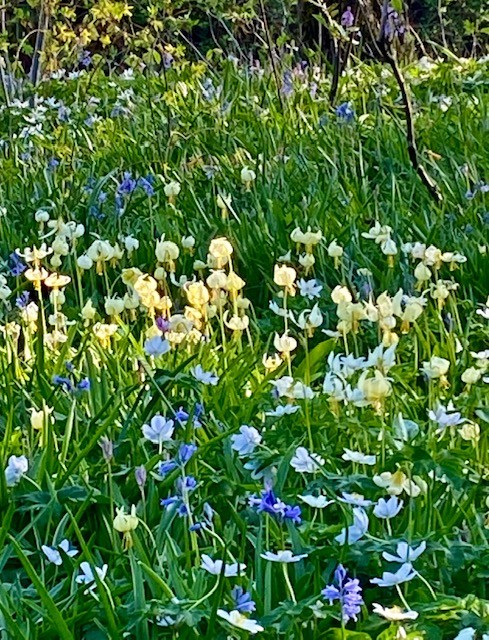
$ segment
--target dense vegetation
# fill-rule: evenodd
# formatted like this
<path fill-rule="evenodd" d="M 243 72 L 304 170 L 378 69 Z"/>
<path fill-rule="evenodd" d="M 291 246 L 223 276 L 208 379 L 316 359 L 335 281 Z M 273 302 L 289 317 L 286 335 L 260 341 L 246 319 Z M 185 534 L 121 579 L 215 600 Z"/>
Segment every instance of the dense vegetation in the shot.
<path fill-rule="evenodd" d="M 112 61 L 96 48 L 52 71 L 42 57 L 37 87 L 27 82 L 15 65 L 3 76 L 5 94 L 0 110 L 0 455 L 5 473 L 0 473 L 0 638 L 209 638 L 378 639 L 487 640 L 489 632 L 488 568 L 489 564 L 489 250 L 488 61 L 485 57 L 403 58 L 401 40 L 377 43 L 381 54 L 362 61 L 350 53 L 331 102 L 334 79 L 329 64 L 303 63 L 292 49 L 273 64 L 263 51 L 249 62 L 225 54 L 194 62 L 179 49 L 162 48 L 167 57 Z M 346 53 L 349 25 L 336 43 Z M 410 150 L 409 122 L 416 138 Z"/>

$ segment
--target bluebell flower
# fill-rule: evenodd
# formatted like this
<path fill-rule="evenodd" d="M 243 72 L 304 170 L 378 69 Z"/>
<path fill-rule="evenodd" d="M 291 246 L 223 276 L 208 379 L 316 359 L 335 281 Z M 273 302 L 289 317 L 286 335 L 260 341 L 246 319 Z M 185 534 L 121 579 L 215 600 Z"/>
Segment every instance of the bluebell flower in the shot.
<path fill-rule="evenodd" d="M 9 271 L 11 276 L 20 276 L 27 268 L 27 266 L 21 258 L 17 253 L 14 252 L 9 255 Z"/>
<path fill-rule="evenodd" d="M 79 55 L 79 64 L 85 68 L 89 67 L 92 62 L 91 53 L 91 52 L 87 50 L 83 50 Z"/>
<path fill-rule="evenodd" d="M 178 459 L 181 465 L 185 465 L 191 458 L 194 455 L 198 448 L 196 445 L 191 443 L 192 444 L 182 444 L 179 449 L 178 454 Z"/>
<path fill-rule="evenodd" d="M 250 593 L 243 590 L 243 587 L 237 586 L 232 589 L 231 594 L 233 598 L 234 602 L 234 609 L 242 613 L 250 613 L 256 610 L 256 605 L 252 598 Z"/>
<path fill-rule="evenodd" d="M 161 506 L 167 507 L 180 502 L 180 498 L 177 496 L 169 496 L 169 497 L 165 499 L 161 499 L 160 502 Z"/>
<path fill-rule="evenodd" d="M 189 416 L 189 414 L 182 408 L 184 407 L 179 407 L 179 408 L 175 413 L 175 419 L 180 422 L 184 423 L 188 420 Z"/>
<path fill-rule="evenodd" d="M 301 508 L 297 505 L 295 506 L 286 506 L 285 510 L 283 515 L 284 519 L 289 519 L 295 524 L 301 524 Z"/>
<path fill-rule="evenodd" d="M 346 28 L 351 28 L 354 24 L 354 15 L 351 10 L 351 6 L 347 6 L 347 8 L 343 13 L 341 17 L 341 25 Z"/>
<path fill-rule="evenodd" d="M 69 378 L 58 375 L 55 375 L 52 380 L 53 384 L 60 386 L 65 390 L 69 392 L 72 392 L 74 388 L 72 382 Z"/>
<path fill-rule="evenodd" d="M 299 506 L 291 506 L 284 503 L 283 501 L 276 497 L 271 486 L 267 486 L 262 493 L 260 499 L 253 495 L 249 499 L 250 506 L 255 507 L 259 513 L 264 512 L 274 516 L 281 520 L 289 519 L 296 524 L 301 524 L 301 510 Z"/>
<path fill-rule="evenodd" d="M 167 332 L 169 330 L 170 324 L 168 320 L 162 316 L 157 316 L 155 320 L 155 323 L 158 329 L 163 333 Z"/>
<path fill-rule="evenodd" d="M 160 463 L 158 467 L 158 472 L 161 476 L 165 476 L 166 475 L 178 467 L 178 462 L 177 464 L 176 460 L 171 459 Z"/>
<path fill-rule="evenodd" d="M 137 181 L 132 176 L 131 172 L 124 172 L 123 179 L 117 188 L 117 192 L 124 195 L 129 195 L 136 189 L 137 185 Z"/>
<path fill-rule="evenodd" d="M 29 304 L 30 298 L 30 293 L 26 291 L 27 292 L 23 292 L 20 296 L 16 298 L 16 303 L 15 301 L 16 306 L 20 309 L 24 309 Z"/>
<path fill-rule="evenodd" d="M 59 166 L 60 162 L 57 158 L 53 157 L 48 161 L 48 169 L 53 170 L 57 168 Z"/>
<path fill-rule="evenodd" d="M 340 564 L 335 571 L 334 576 L 334 584 L 329 586 L 322 590 L 322 594 L 332 605 L 334 601 L 338 600 L 341 606 L 341 612 L 344 623 L 348 622 L 350 619 L 357 620 L 357 615 L 360 613 L 363 602 L 362 595 L 362 589 L 358 579 L 353 579 L 349 578 L 344 567 Z"/>
<path fill-rule="evenodd" d="M 11 487 L 17 484 L 26 473 L 27 473 L 29 465 L 27 458 L 24 455 L 18 456 L 13 455 L 9 457 L 7 466 L 5 470 L 5 475 L 6 483 L 7 487 Z"/>
<path fill-rule="evenodd" d="M 195 428 L 199 428 L 202 426 L 201 419 L 204 414 L 204 405 L 201 403 L 196 403 L 194 409 L 193 420 L 194 426 Z"/>
<path fill-rule="evenodd" d="M 192 476 L 186 476 L 183 478 L 177 478 L 176 485 L 177 491 L 181 496 L 185 492 L 189 492 L 195 490 L 197 486 L 197 480 Z"/>
<path fill-rule="evenodd" d="M 90 379 L 88 378 L 84 378 L 78 383 L 77 388 L 80 391 L 86 392 L 90 391 L 91 387 Z"/>
<path fill-rule="evenodd" d="M 336 108 L 335 112 L 337 117 L 343 121 L 347 123 L 352 122 L 355 117 L 355 112 L 352 106 L 352 102 L 344 102 Z"/>
<path fill-rule="evenodd" d="M 137 185 L 143 189 L 148 196 L 150 196 L 154 195 L 155 191 L 153 184 L 154 180 L 153 176 L 150 175 L 145 177 L 140 177 L 137 182 Z"/>

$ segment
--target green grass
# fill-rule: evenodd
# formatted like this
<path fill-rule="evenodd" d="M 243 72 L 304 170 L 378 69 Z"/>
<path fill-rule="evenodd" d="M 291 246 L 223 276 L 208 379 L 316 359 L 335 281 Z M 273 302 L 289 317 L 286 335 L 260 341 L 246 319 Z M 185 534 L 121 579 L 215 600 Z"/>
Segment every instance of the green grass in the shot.
<path fill-rule="evenodd" d="M 162 75 L 136 73 L 132 80 L 91 70 L 79 78 L 43 81 L 37 96 L 57 100 L 31 109 L 29 102 L 2 107 L 0 165 L 0 259 L 10 293 L 0 304 L 0 459 L 5 468 L 11 455 L 26 455 L 30 470 L 11 488 L 0 473 L 0 638 L 207 638 L 246 637 L 247 633 L 227 625 L 217 611 L 233 609 L 231 588 L 238 584 L 252 594 L 263 638 L 396 638 L 400 627 L 372 613 L 372 604 L 411 606 L 419 619 L 402 623 L 409 639 L 452 640 L 464 627 L 475 627 L 480 637 L 489 627 L 488 568 L 488 424 L 487 362 L 470 355 L 489 348 L 489 322 L 477 313 L 489 295 L 487 194 L 477 186 L 489 180 L 487 62 L 447 61 L 426 72 L 416 64 L 403 70 L 412 91 L 420 156 L 444 195 L 441 204 L 434 203 L 409 164 L 405 141 L 403 111 L 394 79 L 379 66 L 357 63 L 341 82 L 341 101 L 351 101 L 357 116 L 346 124 L 327 106 L 328 79 L 319 68 L 294 79 L 294 94 L 279 101 L 273 75 L 253 73 L 226 61 L 219 71 L 186 62 Z M 226 236 L 233 247 L 232 267 L 246 283 L 236 300 L 228 293 L 222 309 L 205 307 L 210 319 L 194 325 L 206 339 L 185 340 L 157 359 L 145 354 L 145 342 L 156 330 L 143 293 L 137 306 L 109 319 L 104 310 L 105 297 L 123 297 L 129 290 L 127 269 L 156 273 L 155 240 L 163 235 L 180 247 L 174 273 L 159 280 L 158 292 L 171 298 L 173 316 L 190 306 L 181 277 L 207 279 L 209 268 L 194 269 L 195 260 L 206 262 L 211 239 Z M 358 331 L 336 339 L 322 332 L 335 330 L 339 318 L 330 293 L 341 284 L 364 306 L 384 292 L 426 297 L 426 308 L 405 334 L 396 315 L 394 333 L 400 337 L 394 365 L 387 373 L 392 394 L 365 407 L 336 403 L 322 390 L 330 352 L 367 356 L 389 332 L 376 321 L 360 320 Z M 324 287 L 316 301 L 290 294 L 285 300 L 296 317 L 317 303 L 323 319 L 311 336 L 289 318 L 287 327 L 299 345 L 275 372 L 263 367 L 262 355 L 275 353 L 274 335 L 284 333 L 284 320 L 269 310 L 269 301 L 284 305 L 283 288 L 274 283 L 274 266 L 285 253 L 300 278 L 315 278 Z M 39 292 L 23 275 L 11 275 L 11 252 L 42 243 L 61 248 L 60 234 L 34 218 L 42 208 L 51 218 L 84 225 L 83 235 L 67 242 L 59 267 L 42 258 L 43 267 L 72 277 L 55 305 L 45 284 Z M 360 493 L 373 502 L 387 495 L 372 478 L 399 468 L 421 488 L 420 496 L 402 495 L 404 509 L 388 523 L 369 512 L 370 530 L 355 544 L 340 546 L 334 537 L 352 523 L 352 507 L 336 499 L 343 492 Z M 358 622 L 342 627 L 338 604 L 331 605 L 320 595 L 340 561 L 362 583 L 364 603 Z M 398 568 L 381 558 L 402 540 L 428 548 L 414 565 L 421 575 L 397 589 L 376 587 L 368 581 Z M 452 271 L 446 262 L 431 270 L 430 281 L 419 287 L 413 272 L 417 264 L 400 250 L 409 241 L 464 255 L 468 260 Z M 302 506 L 302 524 L 283 521 L 249 507 L 248 497 L 263 490 L 263 477 L 273 478 L 274 491 L 286 504 Z M 122 245 L 127 234 L 139 239 L 138 249 L 84 272 L 76 263 L 96 238 Z M 157 413 L 172 417 L 181 406 L 190 417 L 161 448 L 145 439 L 140 429 Z M 315 391 L 313 399 L 273 398 L 271 382 L 289 374 Z M 315 264 L 307 274 L 291 231 L 320 230 L 324 238 L 313 250 Z M 243 424 L 257 427 L 263 439 L 251 456 L 239 458 L 230 440 Z M 174 494 L 181 475 L 194 475 L 199 485 L 184 498 L 191 514 L 160 506 L 160 500 Z M 113 523 L 117 509 L 135 504 L 139 521 L 128 550 Z M 210 574 L 200 567 L 203 554 L 248 566 L 240 579 Z M 451 401 L 467 422 L 440 433 L 427 412 Z M 376 222 L 389 226 L 398 251 L 391 265 L 378 244 L 363 236 Z M 289 463 L 299 445 L 323 457 L 325 464 L 312 474 L 297 474 Z M 185 466 L 159 476 L 158 463 L 176 455 L 181 443 L 195 443 L 198 449 Z M 280 565 L 263 560 L 260 553 L 280 549 L 309 554 L 305 560 L 289 566 L 287 580 Z M 135 179 L 154 176 L 151 196 L 140 186 L 122 198 L 122 212 L 115 202 L 125 171 Z M 56 567 L 41 550 L 66 538 L 80 552 Z M 82 561 L 108 570 L 89 593 L 76 581 Z M 421 366 L 435 355 L 450 361 L 446 381 L 425 379 Z M 233 332 L 224 322 L 246 296 L 250 306 L 238 312 L 250 318 L 249 330 Z M 25 291 L 38 306 L 38 319 L 30 323 L 14 301 Z M 342 460 L 344 447 L 377 456 L 375 466 Z M 320 492 L 335 503 L 318 510 L 301 503 L 297 496 Z M 458 285 L 439 308 L 431 293 L 439 280 Z M 53 381 L 54 376 L 69 377 L 74 385 L 89 377 L 91 390 L 70 392 Z M 190 371 L 197 365 L 220 376 L 217 386 L 200 384 Z M 104 343 L 93 330 L 95 322 L 113 323 L 116 335 Z M 266 415 L 279 404 L 297 404 L 299 412 L 278 418 Z M 402 440 L 399 416 L 418 425 L 418 434 Z M 326 249 L 334 238 L 345 250 L 337 265 Z M 40 429 L 34 429 L 31 412 L 51 408 Z M 181 192 L 171 201 L 163 190 L 172 179 L 180 182 Z M 485 372 L 473 385 L 461 377 L 470 366 Z M 243 167 L 253 168 L 257 178 L 247 187 L 239 178 Z M 97 316 L 84 322 L 80 312 L 90 298 Z M 219 90 L 211 101 L 202 96 L 208 77 Z M 218 206 L 217 195 L 232 197 L 227 216 Z M 136 482 L 135 469 L 144 466 L 148 478 L 142 487 Z M 205 408 L 200 428 L 192 425 L 201 403 Z M 183 248 L 182 236 L 194 236 L 195 249 Z M 25 139 L 22 131 L 38 122 L 41 129 Z M 112 455 L 103 455 L 103 437 L 114 445 Z M 453 101 L 445 112 L 439 107 L 440 95 Z M 212 523 L 205 521 L 206 503 L 215 511 Z M 59 333 L 50 339 L 56 308 Z M 113 107 L 123 102 L 127 110 L 117 116 Z M 355 388 L 361 374 L 353 373 L 348 382 Z M 173 623 L 167 627 L 155 623 L 167 616 Z M 319 86 L 315 98 L 309 92 L 313 81 Z"/>

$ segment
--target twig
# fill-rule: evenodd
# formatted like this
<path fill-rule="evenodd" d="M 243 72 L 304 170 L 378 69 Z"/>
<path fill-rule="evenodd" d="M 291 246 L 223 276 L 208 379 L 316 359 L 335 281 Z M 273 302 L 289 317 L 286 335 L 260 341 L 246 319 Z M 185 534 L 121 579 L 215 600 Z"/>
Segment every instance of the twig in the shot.
<path fill-rule="evenodd" d="M 422 182 L 426 187 L 430 194 L 437 202 L 441 202 L 443 198 L 437 183 L 427 172 L 425 168 L 420 161 L 416 141 L 413 110 L 411 101 L 407 87 L 398 64 L 396 55 L 392 50 L 386 36 L 386 25 L 388 14 L 388 0 L 384 0 L 383 4 L 380 30 L 377 45 L 385 62 L 389 63 L 401 93 L 402 101 L 404 109 L 406 122 L 406 135 L 408 154 L 412 165 Z"/>
<path fill-rule="evenodd" d="M 269 51 L 272 69 L 276 84 L 277 96 L 282 110 L 283 112 L 283 106 L 282 97 L 280 91 L 280 84 L 276 67 L 275 62 L 274 50 L 272 47 L 272 43 L 269 29 L 265 10 L 263 0 L 260 0 L 260 6 L 264 28 L 266 36 L 267 42 L 267 46 Z"/>

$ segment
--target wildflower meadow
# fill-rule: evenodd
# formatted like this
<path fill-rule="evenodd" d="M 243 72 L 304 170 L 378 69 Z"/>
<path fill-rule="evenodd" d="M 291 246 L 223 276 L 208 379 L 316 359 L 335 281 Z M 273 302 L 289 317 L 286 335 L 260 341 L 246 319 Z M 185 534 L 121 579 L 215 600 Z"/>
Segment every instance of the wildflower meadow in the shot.
<path fill-rule="evenodd" d="M 461 53 L 441 45 L 420 51 L 401 1 L 388 4 L 362 24 L 354 2 L 322 17 L 323 28 L 333 34 L 342 72 L 325 55 L 276 40 L 265 22 L 261 47 L 248 55 L 192 46 L 188 38 L 156 55 L 131 51 L 123 61 L 97 43 L 70 56 L 51 42 L 50 56 L 40 55 L 38 77 L 25 78 L 4 47 L 0 53 L 0 375 L 0 632 L 1 640 L 204 639 L 391 640 L 489 640 L 489 56 L 478 48 Z M 379 27 L 378 56 L 369 55 L 367 28 Z M 417 54 L 402 55 L 408 41 Z"/>

